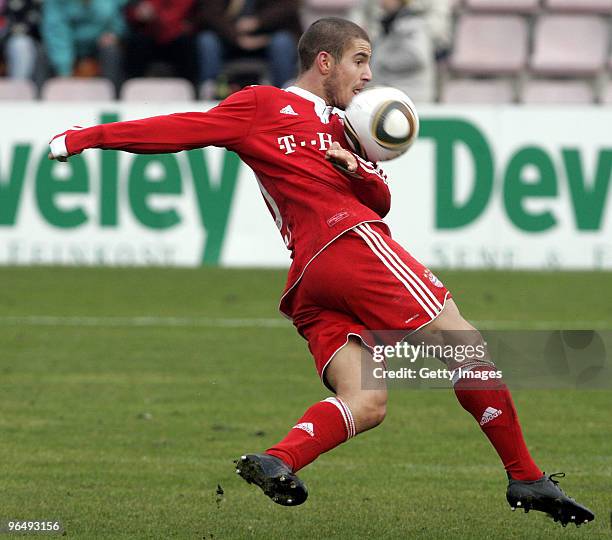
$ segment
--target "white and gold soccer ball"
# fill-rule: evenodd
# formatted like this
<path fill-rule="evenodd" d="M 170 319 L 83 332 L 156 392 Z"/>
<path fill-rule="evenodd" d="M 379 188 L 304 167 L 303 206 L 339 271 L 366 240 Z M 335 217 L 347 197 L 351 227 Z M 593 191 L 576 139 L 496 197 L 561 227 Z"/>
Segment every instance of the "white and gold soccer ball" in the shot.
<path fill-rule="evenodd" d="M 417 137 L 419 129 L 419 119 L 414 104 L 406 94 L 398 89 L 386 86 L 380 86 L 364 89 L 353 98 L 345 111 L 344 124 L 344 132 L 349 143 L 355 152 L 365 159 L 372 162 L 387 161 L 396 158 L 406 152 Z"/>

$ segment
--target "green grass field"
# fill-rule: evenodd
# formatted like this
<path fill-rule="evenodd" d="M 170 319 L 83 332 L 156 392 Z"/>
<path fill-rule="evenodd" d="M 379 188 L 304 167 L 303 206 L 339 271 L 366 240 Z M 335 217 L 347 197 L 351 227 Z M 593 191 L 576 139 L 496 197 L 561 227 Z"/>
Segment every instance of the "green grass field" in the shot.
<path fill-rule="evenodd" d="M 596 521 L 587 527 L 563 529 L 540 514 L 511 513 L 505 500 L 505 475 L 492 449 L 470 416 L 457 405 L 452 391 L 393 391 L 384 425 L 321 457 L 301 474 L 311 493 L 306 505 L 294 508 L 279 507 L 235 475 L 232 460 L 245 451 L 259 451 L 276 442 L 311 403 L 328 395 L 316 376 L 305 342 L 277 314 L 276 303 L 284 282 L 284 271 L 203 269 L 195 270 L 143 269 L 2 268 L 0 278 L 0 519 L 61 520 L 69 538 L 205 538 L 209 539 L 360 538 L 609 538 L 612 503 L 612 391 L 521 391 L 514 395 L 533 456 L 547 472 L 566 471 L 564 490 L 596 511 Z M 550 326 L 612 328 L 612 273 L 510 273 L 439 272 L 467 317 L 484 325 L 535 328 Z M 215 495 L 219 484 L 225 495 Z"/>

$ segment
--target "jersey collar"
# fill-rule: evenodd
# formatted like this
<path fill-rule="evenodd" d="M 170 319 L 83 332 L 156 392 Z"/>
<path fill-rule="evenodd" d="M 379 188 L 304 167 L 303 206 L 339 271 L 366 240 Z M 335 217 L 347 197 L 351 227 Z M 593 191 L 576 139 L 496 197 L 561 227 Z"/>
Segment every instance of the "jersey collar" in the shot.
<path fill-rule="evenodd" d="M 295 86 L 290 86 L 284 90 L 293 93 L 314 103 L 315 112 L 320 119 L 322 123 L 326 124 L 329 123 L 329 119 L 333 109 L 333 107 L 327 105 L 323 98 L 305 89 Z"/>

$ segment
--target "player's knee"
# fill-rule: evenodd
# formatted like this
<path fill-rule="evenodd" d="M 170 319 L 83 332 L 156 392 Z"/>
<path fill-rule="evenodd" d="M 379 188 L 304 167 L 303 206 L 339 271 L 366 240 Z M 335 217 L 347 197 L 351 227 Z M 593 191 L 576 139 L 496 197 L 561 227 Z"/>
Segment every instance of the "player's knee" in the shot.
<path fill-rule="evenodd" d="M 368 414 L 369 428 L 375 427 L 381 424 L 384 420 L 386 416 L 386 402 L 384 403 L 377 403 L 372 405 L 370 410 Z"/>
<path fill-rule="evenodd" d="M 359 432 L 365 431 L 373 428 L 381 424 L 384 420 L 386 416 L 386 405 L 387 403 L 386 394 L 376 392 L 377 395 L 369 396 L 364 396 L 355 407 L 357 410 L 352 412 L 354 415 L 357 422 L 357 428 Z"/>

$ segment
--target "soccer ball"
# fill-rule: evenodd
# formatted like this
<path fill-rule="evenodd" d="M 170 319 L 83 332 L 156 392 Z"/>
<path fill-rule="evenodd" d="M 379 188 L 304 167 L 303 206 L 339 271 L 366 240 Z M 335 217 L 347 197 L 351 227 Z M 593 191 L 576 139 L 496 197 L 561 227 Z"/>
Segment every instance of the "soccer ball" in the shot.
<path fill-rule="evenodd" d="M 351 101 L 345 112 L 344 123 L 344 130 L 347 140 L 354 151 L 366 160 L 374 162 L 391 160 L 401 155 L 407 151 L 417 137 L 419 129 L 419 121 L 415 106 L 409 97 L 403 92 L 395 88 L 384 86 L 379 86 L 366 89 L 358 93 Z"/>

